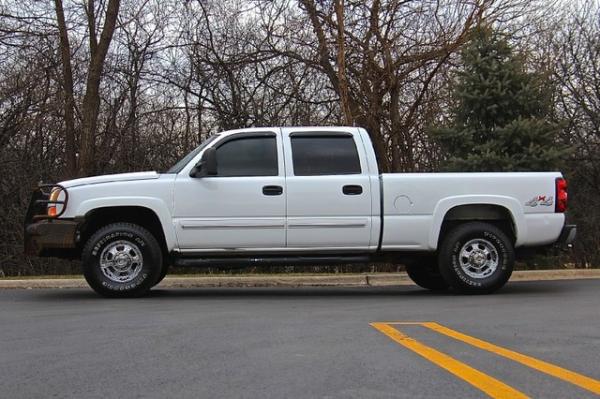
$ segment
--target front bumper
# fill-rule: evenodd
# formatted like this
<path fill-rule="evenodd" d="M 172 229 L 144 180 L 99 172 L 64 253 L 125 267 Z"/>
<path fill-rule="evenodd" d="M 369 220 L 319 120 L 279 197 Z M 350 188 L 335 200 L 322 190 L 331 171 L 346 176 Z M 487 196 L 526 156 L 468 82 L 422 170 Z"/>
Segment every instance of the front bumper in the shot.
<path fill-rule="evenodd" d="M 79 223 L 71 219 L 59 219 L 66 209 L 68 198 L 68 194 L 66 190 L 63 186 L 56 184 L 43 184 L 33 191 L 24 222 L 24 252 L 26 255 L 43 256 L 65 256 L 72 249 L 76 248 Z M 56 199 L 51 199 L 51 191 L 57 189 L 64 193 L 64 199 L 60 200 Z M 53 216 L 48 215 L 48 206 L 61 206 L 63 208 Z"/>
<path fill-rule="evenodd" d="M 63 250 L 67 250 L 76 248 L 77 242 L 77 232 L 79 223 L 72 220 L 42 220 L 25 226 L 24 252 L 26 255 L 41 256 L 51 256 L 59 253 Z"/>

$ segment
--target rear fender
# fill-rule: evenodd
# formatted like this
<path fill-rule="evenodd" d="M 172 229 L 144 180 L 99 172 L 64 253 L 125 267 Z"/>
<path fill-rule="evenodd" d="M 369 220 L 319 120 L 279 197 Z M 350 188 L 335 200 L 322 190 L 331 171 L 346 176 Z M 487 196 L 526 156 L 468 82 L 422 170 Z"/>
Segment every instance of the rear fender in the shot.
<path fill-rule="evenodd" d="M 515 235 L 516 239 L 515 246 L 518 247 L 523 243 L 527 233 L 523 209 L 518 201 L 514 198 L 505 196 L 489 195 L 470 195 L 466 196 L 457 196 L 447 197 L 439 201 L 435 207 L 432 221 L 432 225 L 429 236 L 428 244 L 431 249 L 436 250 L 438 245 L 439 237 L 444 219 L 449 210 L 455 207 L 463 205 L 496 205 L 506 208 L 510 213 L 515 230 Z"/>

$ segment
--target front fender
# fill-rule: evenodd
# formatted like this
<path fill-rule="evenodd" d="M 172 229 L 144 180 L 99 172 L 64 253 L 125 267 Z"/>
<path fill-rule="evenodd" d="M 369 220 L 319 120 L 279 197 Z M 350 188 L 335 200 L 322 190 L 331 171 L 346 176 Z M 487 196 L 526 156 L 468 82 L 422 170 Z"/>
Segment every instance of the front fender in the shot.
<path fill-rule="evenodd" d="M 161 200 L 153 197 L 133 196 L 128 196 L 124 197 L 96 198 L 84 200 L 77 207 L 75 213 L 75 218 L 83 218 L 90 211 L 100 208 L 126 206 L 134 206 L 147 208 L 156 214 L 161 224 L 163 230 L 168 251 L 173 250 L 176 246 L 176 238 L 171 216 L 168 206 Z"/>
<path fill-rule="evenodd" d="M 525 221 L 523 209 L 518 201 L 514 198 L 506 196 L 490 195 L 467 195 L 465 196 L 454 196 L 444 198 L 437 203 L 434 211 L 428 244 L 431 249 L 437 249 L 438 242 L 442 224 L 447 213 L 451 209 L 457 206 L 464 205 L 496 205 L 506 208 L 510 213 L 515 229 L 516 241 L 514 246 L 520 246 L 527 235 L 527 227 Z"/>

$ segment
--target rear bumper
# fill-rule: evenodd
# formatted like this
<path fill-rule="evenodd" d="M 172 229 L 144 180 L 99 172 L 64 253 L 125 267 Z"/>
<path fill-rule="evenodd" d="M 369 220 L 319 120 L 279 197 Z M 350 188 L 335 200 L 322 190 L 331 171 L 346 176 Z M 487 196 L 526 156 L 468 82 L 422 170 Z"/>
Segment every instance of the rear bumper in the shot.
<path fill-rule="evenodd" d="M 576 238 L 577 230 L 576 225 L 569 224 L 564 226 L 563 227 L 561 233 L 555 245 L 562 248 L 567 248 L 571 247 Z"/>
<path fill-rule="evenodd" d="M 76 238 L 79 223 L 72 220 L 42 220 L 25 226 L 24 252 L 26 255 L 41 256 L 55 256 L 64 250 L 65 254 L 68 250 L 76 248 L 77 243 Z"/>

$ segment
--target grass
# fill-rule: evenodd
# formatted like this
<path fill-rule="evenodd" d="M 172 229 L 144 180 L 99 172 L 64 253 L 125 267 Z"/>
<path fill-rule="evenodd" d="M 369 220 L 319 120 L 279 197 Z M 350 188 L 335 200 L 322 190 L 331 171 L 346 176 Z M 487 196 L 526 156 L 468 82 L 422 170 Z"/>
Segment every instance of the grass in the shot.
<path fill-rule="evenodd" d="M 393 273 L 395 272 L 343 272 L 339 273 L 325 272 L 308 272 L 304 273 L 300 272 L 288 273 L 281 272 L 277 273 L 215 273 L 203 273 L 169 273 L 168 277 L 238 277 L 248 277 L 271 276 L 312 276 L 310 275 L 327 276 L 354 275 L 368 275 L 384 273 L 385 274 Z M 80 279 L 84 277 L 80 275 L 28 275 L 26 276 L 9 276 L 0 278 L 0 280 L 22 280 L 45 279 Z"/>

